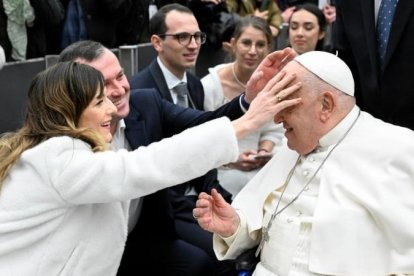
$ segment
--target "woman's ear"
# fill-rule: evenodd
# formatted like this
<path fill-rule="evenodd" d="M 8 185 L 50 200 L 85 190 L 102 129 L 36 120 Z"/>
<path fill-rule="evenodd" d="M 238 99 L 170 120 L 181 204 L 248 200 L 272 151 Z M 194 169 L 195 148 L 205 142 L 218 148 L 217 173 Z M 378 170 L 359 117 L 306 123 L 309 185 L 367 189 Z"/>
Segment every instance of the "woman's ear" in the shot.
<path fill-rule="evenodd" d="M 326 32 L 324 31 L 320 31 L 319 33 L 318 40 L 321 40 L 325 38 Z"/>

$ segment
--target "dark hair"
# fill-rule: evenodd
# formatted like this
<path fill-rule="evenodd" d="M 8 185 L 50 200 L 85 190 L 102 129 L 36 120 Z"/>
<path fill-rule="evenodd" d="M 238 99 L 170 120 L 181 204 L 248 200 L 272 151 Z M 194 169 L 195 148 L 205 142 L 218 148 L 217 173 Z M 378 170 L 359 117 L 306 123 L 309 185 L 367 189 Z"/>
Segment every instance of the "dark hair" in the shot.
<path fill-rule="evenodd" d="M 244 16 L 246 17 L 242 17 L 240 21 L 238 22 L 232 35 L 232 37 L 238 40 L 241 35 L 247 27 L 251 26 L 256 29 L 262 31 L 265 35 L 265 36 L 270 48 L 272 47 L 273 38 L 272 35 L 271 30 L 267 21 L 261 18 L 254 16 Z"/>
<path fill-rule="evenodd" d="M 172 3 L 174 4 L 168 4 L 164 6 L 161 7 L 153 16 L 150 20 L 149 27 L 150 25 L 150 35 L 159 34 L 164 34 L 167 32 L 167 28 L 165 20 L 166 16 L 169 12 L 174 10 L 179 12 L 186 13 L 193 15 L 193 12 L 188 8 L 187 7 L 177 3 Z"/>
<path fill-rule="evenodd" d="M 69 61 L 76 61 L 77 59 L 81 59 L 88 62 L 91 62 L 99 58 L 104 52 L 106 48 L 105 46 L 98 42 L 89 40 L 82 41 L 76 42 L 66 47 L 59 55 L 58 62 Z"/>
<path fill-rule="evenodd" d="M 30 85 L 28 96 L 28 101 L 24 123 L 21 129 L 14 133 L 7 133 L 2 136 L 0 140 L 0 187 L 9 170 L 24 151 L 33 147 L 50 138 L 60 136 L 68 136 L 82 140 L 88 143 L 91 147 L 93 151 L 100 151 L 105 149 L 106 144 L 102 136 L 94 130 L 90 129 L 82 129 L 78 127 L 79 120 L 81 115 L 99 91 L 99 96 L 104 96 L 104 80 L 102 74 L 97 70 L 90 66 L 73 62 L 60 62 L 35 76 Z"/>
<path fill-rule="evenodd" d="M 309 3 L 305 4 L 299 5 L 295 7 L 290 18 L 292 18 L 292 15 L 296 12 L 301 10 L 305 10 L 313 14 L 317 19 L 320 31 L 320 32 L 324 32 L 326 33 L 327 26 L 327 22 L 325 17 L 322 11 L 314 4 Z M 322 50 L 324 49 L 323 44 L 324 46 L 324 38 L 318 40 L 315 50 Z M 289 18 L 289 22 L 290 24 L 290 20 Z"/>

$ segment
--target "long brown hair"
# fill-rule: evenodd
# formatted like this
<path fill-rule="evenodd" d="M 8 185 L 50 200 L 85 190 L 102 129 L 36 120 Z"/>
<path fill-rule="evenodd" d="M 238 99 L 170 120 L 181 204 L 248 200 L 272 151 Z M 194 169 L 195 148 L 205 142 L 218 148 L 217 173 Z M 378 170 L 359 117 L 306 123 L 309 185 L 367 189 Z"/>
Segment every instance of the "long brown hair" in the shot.
<path fill-rule="evenodd" d="M 102 74 L 98 71 L 90 66 L 73 62 L 61 62 L 40 73 L 32 80 L 28 94 L 28 101 L 25 119 L 22 128 L 16 132 L 3 134 L 0 140 L 0 188 L 9 170 L 24 151 L 33 147 L 43 142 L 52 137 L 63 136 L 68 136 L 82 140 L 88 143 L 91 147 L 93 151 L 101 151 L 106 148 L 106 144 L 101 135 L 94 130 L 82 128 L 78 128 L 79 119 L 82 113 L 97 94 L 103 95 L 104 91 L 104 80 Z"/>

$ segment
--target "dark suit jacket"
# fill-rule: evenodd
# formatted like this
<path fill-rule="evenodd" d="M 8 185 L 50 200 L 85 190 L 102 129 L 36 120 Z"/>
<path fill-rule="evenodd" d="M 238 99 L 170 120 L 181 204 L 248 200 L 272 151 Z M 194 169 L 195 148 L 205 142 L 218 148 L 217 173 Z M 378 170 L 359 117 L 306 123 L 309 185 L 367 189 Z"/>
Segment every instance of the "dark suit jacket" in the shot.
<path fill-rule="evenodd" d="M 357 103 L 362 109 L 367 111 L 379 118 L 392 123 L 414 129 L 414 78 L 412 74 L 414 70 L 414 0 L 399 0 L 391 29 L 386 56 L 382 70 L 379 66 L 376 41 L 374 6 L 374 0 L 336 0 L 336 6 L 337 16 L 333 31 L 333 48 L 338 51 L 339 56 L 350 66 L 356 81 L 356 94 Z"/>
<path fill-rule="evenodd" d="M 194 199 L 184 196 L 185 190 L 188 185 L 192 185 L 199 194 L 202 191 L 209 193 L 213 187 L 214 188 L 218 189 L 227 200 L 230 201 L 231 195 L 219 185 L 217 178 L 217 170 L 213 169 L 203 176 L 192 180 L 187 183 L 169 189 L 170 191 L 170 201 L 173 207 L 175 217 L 189 221 L 194 222 L 192 215 L 192 210 L 195 206 Z M 154 60 L 148 67 L 134 76 L 130 79 L 131 89 L 144 88 L 156 88 L 162 98 L 172 103 L 173 101 L 170 91 L 167 86 L 164 76 L 156 60 Z M 204 92 L 203 87 L 199 79 L 192 74 L 187 72 L 187 85 L 189 92 L 189 103 L 192 108 L 200 110 L 203 110 L 204 98 Z M 163 137 L 169 137 L 172 133 L 168 133 Z"/>
<path fill-rule="evenodd" d="M 155 89 L 140 89 L 131 93 L 130 106 L 130 112 L 127 118 L 125 118 L 126 127 L 125 132 L 127 139 L 133 149 L 155 142 L 178 133 L 188 128 L 225 115 L 233 120 L 243 115 L 237 98 L 214 112 L 205 112 L 188 108 L 183 108 L 161 98 Z M 163 245 L 167 246 L 168 240 L 175 239 L 176 237 L 173 213 L 171 208 L 168 190 L 164 189 L 153 194 L 143 197 L 143 201 L 142 210 L 136 226 L 129 236 L 127 242 L 118 275 L 129 275 L 130 270 L 142 270 L 138 264 L 145 265 L 150 265 L 152 261 L 159 265 L 159 260 L 161 252 L 157 252 Z"/>

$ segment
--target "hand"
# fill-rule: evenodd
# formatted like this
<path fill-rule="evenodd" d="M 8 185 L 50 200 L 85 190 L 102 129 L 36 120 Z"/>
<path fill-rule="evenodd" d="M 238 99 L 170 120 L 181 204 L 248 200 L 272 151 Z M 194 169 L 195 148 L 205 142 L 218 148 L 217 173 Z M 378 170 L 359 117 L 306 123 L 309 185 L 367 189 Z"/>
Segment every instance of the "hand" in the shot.
<path fill-rule="evenodd" d="M 199 197 L 196 203 L 196 208 L 193 209 L 193 215 L 196 219 L 201 228 L 207 231 L 216 233 L 223 237 L 228 237 L 234 234 L 237 230 L 240 223 L 239 217 L 234 208 L 228 203 L 224 199 L 217 191 L 216 189 L 211 189 L 211 196 L 204 192 L 200 193 Z"/>
<path fill-rule="evenodd" d="M 237 162 L 234 162 L 227 165 L 228 167 L 242 171 L 250 171 L 258 168 L 262 166 L 263 162 L 263 160 L 254 158 L 257 156 L 257 151 L 253 150 L 248 150 L 239 155 Z"/>
<path fill-rule="evenodd" d="M 291 7 L 286 8 L 282 13 L 281 15 L 284 23 L 289 23 L 290 18 L 295 8 L 295 6 L 291 6 Z"/>
<path fill-rule="evenodd" d="M 288 47 L 282 50 L 271 52 L 273 53 L 268 54 L 265 58 L 259 65 L 256 69 L 247 83 L 246 88 L 246 94 L 245 99 L 249 104 L 256 96 L 275 75 L 280 72 L 283 67 L 289 62 L 295 58 L 296 54 L 294 50 Z"/>
<path fill-rule="evenodd" d="M 264 12 L 260 12 L 260 11 L 261 10 L 257 9 L 255 10 L 253 15 L 257 17 L 259 17 L 267 21 L 269 12 L 268 10 L 262 11 Z"/>
<path fill-rule="evenodd" d="M 323 10 L 322 10 L 325 16 L 326 20 L 328 24 L 333 23 L 336 19 L 336 7 L 331 5 L 328 5 L 328 4 L 324 6 Z"/>
<path fill-rule="evenodd" d="M 299 82 L 287 87 L 296 78 L 295 74 L 286 75 L 285 71 L 281 71 L 269 81 L 263 89 L 254 100 L 245 114 L 232 122 L 236 135 L 238 139 L 242 138 L 252 132 L 256 131 L 264 125 L 272 120 L 274 121 L 277 114 L 284 109 L 300 103 L 302 98 L 285 99 L 291 94 L 298 90 L 303 85 Z"/>

